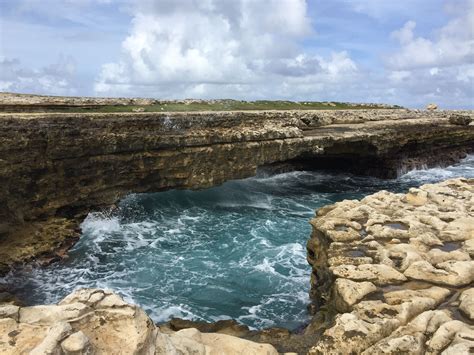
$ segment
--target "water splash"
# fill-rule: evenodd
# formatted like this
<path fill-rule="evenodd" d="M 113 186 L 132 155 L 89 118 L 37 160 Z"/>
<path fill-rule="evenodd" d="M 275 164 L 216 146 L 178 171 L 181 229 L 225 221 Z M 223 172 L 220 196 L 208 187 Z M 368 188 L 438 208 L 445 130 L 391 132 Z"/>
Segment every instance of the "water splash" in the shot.
<path fill-rule="evenodd" d="M 454 167 L 414 170 L 394 180 L 382 180 L 374 178 L 321 172 L 292 172 L 269 176 L 262 175 L 244 180 L 229 182 L 221 186 L 201 191 L 171 191 L 153 194 L 131 195 L 124 199 L 113 214 L 90 213 L 82 224 L 82 237 L 70 252 L 70 257 L 62 262 L 43 268 L 35 268 L 11 273 L 4 279 L 22 299 L 32 304 L 56 302 L 76 288 L 89 287 L 111 288 L 120 293 L 127 301 L 137 303 L 145 309 L 155 321 L 162 322 L 174 317 L 211 321 L 233 318 L 252 327 L 282 326 L 295 329 L 310 318 L 305 310 L 308 300 L 310 269 L 306 262 L 305 244 L 311 232 L 308 222 L 318 207 L 344 199 L 359 198 L 383 189 L 399 192 L 414 186 L 460 176 L 474 177 L 474 156 L 470 156 Z"/>

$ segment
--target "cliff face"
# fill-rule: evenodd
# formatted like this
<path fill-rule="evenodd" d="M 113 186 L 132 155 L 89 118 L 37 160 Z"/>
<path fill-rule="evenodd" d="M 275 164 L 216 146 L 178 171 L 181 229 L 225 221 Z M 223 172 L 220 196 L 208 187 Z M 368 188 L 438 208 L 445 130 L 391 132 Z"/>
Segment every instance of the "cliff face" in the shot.
<path fill-rule="evenodd" d="M 154 191 L 177 188 L 196 189 L 209 187 L 229 180 L 252 176 L 260 166 L 290 161 L 292 167 L 317 168 L 341 164 L 358 172 L 389 176 L 402 167 L 401 158 L 411 164 L 436 162 L 458 158 L 460 153 L 474 144 L 474 127 L 449 124 L 450 112 L 387 110 L 321 111 L 269 111 L 180 113 L 42 114 L 0 114 L 0 229 L 2 246 L 21 251 L 17 255 L 9 251 L 0 262 L 8 265 L 48 250 L 72 243 L 77 236 L 77 223 L 68 223 L 72 219 L 81 217 L 90 210 L 111 205 L 127 193 Z"/>

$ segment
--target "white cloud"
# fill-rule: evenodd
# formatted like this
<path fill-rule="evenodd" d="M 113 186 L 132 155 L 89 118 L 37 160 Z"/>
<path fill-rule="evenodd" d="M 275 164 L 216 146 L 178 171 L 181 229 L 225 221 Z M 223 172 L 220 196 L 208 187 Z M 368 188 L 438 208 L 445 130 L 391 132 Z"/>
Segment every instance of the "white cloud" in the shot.
<path fill-rule="evenodd" d="M 400 50 L 392 54 L 387 61 L 388 66 L 393 69 L 400 70 L 430 67 L 442 67 L 466 64 L 474 62 L 474 0 L 470 0 L 466 2 L 466 11 L 450 21 L 436 33 L 435 38 L 430 39 L 415 35 L 416 22 L 409 21 L 399 30 L 392 32 L 392 37 L 400 42 Z"/>
<path fill-rule="evenodd" d="M 436 101 L 442 107 L 471 107 L 474 99 L 474 0 L 468 0 L 457 3 L 456 12 L 451 6 L 446 6 L 447 13 L 453 16 L 446 25 L 434 31 L 432 38 L 428 38 L 416 35 L 416 21 L 407 21 L 401 29 L 392 32 L 391 37 L 399 43 L 398 51 L 392 53 L 385 61 L 388 79 L 387 86 L 391 87 L 393 95 L 398 96 L 402 102 L 406 101 L 416 106 L 423 106 L 432 101 Z"/>
<path fill-rule="evenodd" d="M 56 63 L 39 69 L 27 69 L 23 67 L 18 59 L 0 56 L 0 70 L 1 74 L 0 87 L 0 91 L 7 91 L 29 93 L 44 93 L 62 95 L 74 95 L 76 92 L 72 85 L 73 78 L 76 71 L 74 60 L 70 57 L 60 56 Z"/>
<path fill-rule="evenodd" d="M 222 97 L 227 94 L 233 97 L 251 98 L 274 92 L 269 97 L 288 94 L 290 85 L 294 86 L 293 98 L 298 95 L 298 83 L 304 83 L 310 78 L 326 78 L 332 83 L 340 81 L 357 71 L 357 67 L 346 52 L 335 53 L 329 58 L 305 52 L 300 43 L 313 35 L 311 21 L 307 13 L 307 3 L 303 0 L 247 0 L 165 1 L 157 2 L 142 0 L 133 9 L 132 27 L 129 36 L 122 42 L 122 55 L 115 62 L 104 64 L 95 85 L 95 92 L 102 95 L 124 95 L 132 93 L 150 96 L 175 97 L 195 96 L 200 97 Z"/>

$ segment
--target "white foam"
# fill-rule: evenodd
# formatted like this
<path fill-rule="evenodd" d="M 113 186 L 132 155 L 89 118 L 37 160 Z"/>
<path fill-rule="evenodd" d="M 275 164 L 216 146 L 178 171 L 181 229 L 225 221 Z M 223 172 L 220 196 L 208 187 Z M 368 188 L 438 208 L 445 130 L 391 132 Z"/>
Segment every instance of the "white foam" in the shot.
<path fill-rule="evenodd" d="M 121 227 L 118 217 L 108 217 L 101 213 L 90 213 L 83 222 L 81 226 L 83 233 L 87 233 L 95 235 L 108 234 L 106 233 L 116 232 L 120 231 Z"/>

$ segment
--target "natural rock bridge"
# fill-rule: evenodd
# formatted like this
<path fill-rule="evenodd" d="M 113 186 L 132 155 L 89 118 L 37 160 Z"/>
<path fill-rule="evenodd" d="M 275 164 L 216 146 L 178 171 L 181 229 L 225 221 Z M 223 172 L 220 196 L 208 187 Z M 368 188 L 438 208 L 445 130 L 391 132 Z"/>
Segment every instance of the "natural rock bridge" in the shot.
<path fill-rule="evenodd" d="M 272 111 L 158 113 L 2 113 L 0 117 L 0 270 L 6 271 L 11 265 L 69 247 L 78 237 L 78 222 L 88 211 L 111 206 L 125 194 L 173 189 L 199 189 L 254 175 L 258 167 L 269 166 L 284 169 L 342 168 L 346 170 L 385 177 L 393 177 L 402 169 L 424 164 L 428 165 L 454 162 L 474 146 L 474 126 L 454 125 L 448 119 L 454 115 L 472 116 L 472 112 L 432 112 L 397 109 L 374 110 Z"/>

